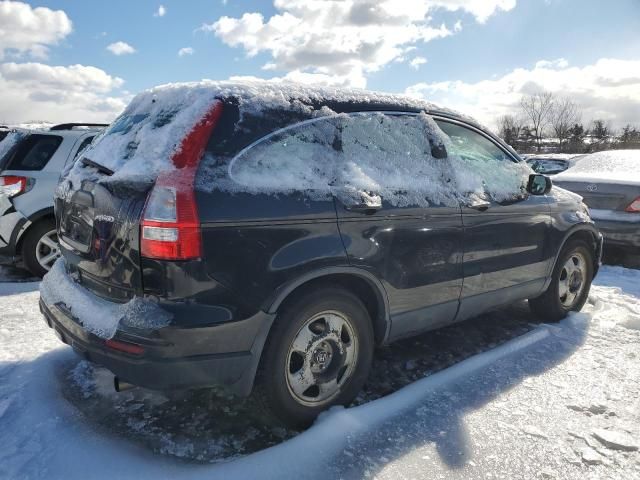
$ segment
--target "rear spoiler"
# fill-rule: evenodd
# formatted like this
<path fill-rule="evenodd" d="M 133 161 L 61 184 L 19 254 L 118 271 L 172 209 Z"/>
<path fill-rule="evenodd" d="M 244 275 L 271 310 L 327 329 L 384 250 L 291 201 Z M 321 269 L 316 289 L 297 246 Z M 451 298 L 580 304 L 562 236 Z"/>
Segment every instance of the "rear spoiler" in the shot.
<path fill-rule="evenodd" d="M 70 130 L 76 127 L 99 127 L 103 128 L 108 126 L 110 124 L 94 123 L 64 123 L 62 124 L 55 125 L 50 128 L 50 131 Z"/>

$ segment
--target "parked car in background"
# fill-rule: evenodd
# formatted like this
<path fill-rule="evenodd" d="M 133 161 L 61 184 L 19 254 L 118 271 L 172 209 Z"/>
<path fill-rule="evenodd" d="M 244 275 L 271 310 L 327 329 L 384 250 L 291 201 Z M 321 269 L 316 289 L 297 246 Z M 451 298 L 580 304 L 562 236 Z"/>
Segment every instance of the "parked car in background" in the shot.
<path fill-rule="evenodd" d="M 529 298 L 532 309 L 551 322 L 582 308 L 599 265 L 601 237 L 576 195 L 553 188 L 548 177 L 532 173 L 508 145 L 470 119 L 419 100 L 371 92 L 316 89 L 289 84 L 262 82 L 242 84 L 206 82 L 160 87 L 138 95 L 120 117 L 81 156 L 55 193 L 58 233 L 63 257 L 42 282 L 40 307 L 49 326 L 83 357 L 115 372 L 116 389 L 136 385 L 154 389 L 222 387 L 239 396 L 254 391 L 271 412 L 288 424 L 306 425 L 330 405 L 351 403 L 367 379 L 375 346 L 473 317 L 501 305 Z"/>
<path fill-rule="evenodd" d="M 586 155 L 580 154 L 552 154 L 530 154 L 522 155 L 522 157 L 531 168 L 537 173 L 548 175 L 554 175 L 562 172 L 574 165 Z"/>
<path fill-rule="evenodd" d="M 11 130 L 11 129 L 5 126 L 0 126 L 0 142 L 6 137 Z"/>
<path fill-rule="evenodd" d="M 58 124 L 47 129 L 24 129 L 20 128 L 7 130 L 4 138 L 0 142 L 0 256 L 12 262 L 21 261 L 35 276 L 43 276 L 50 268 L 59 256 L 53 208 L 53 194 L 63 168 L 77 156 L 106 124 Z"/>
<path fill-rule="evenodd" d="M 554 183 L 583 197 L 597 226 L 604 235 L 606 247 L 618 247 L 635 254 L 640 254 L 640 150 L 614 150 L 599 152 L 585 156 L 577 165 L 554 177 Z"/>

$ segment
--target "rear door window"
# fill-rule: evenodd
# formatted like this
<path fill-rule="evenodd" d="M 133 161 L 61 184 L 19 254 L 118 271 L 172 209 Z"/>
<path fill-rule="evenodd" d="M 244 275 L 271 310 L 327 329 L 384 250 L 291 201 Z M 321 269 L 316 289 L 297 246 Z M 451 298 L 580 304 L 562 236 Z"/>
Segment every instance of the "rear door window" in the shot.
<path fill-rule="evenodd" d="M 256 142 L 239 153 L 229 165 L 229 177 L 235 184 L 230 188 L 256 193 L 270 193 L 303 191 L 363 199 L 379 196 L 386 202 L 396 206 L 420 205 L 425 206 L 435 203 L 457 205 L 456 195 L 447 188 L 448 168 L 442 135 L 431 117 L 424 115 L 370 112 L 366 113 L 344 114 L 305 121 L 278 131 Z"/>
<path fill-rule="evenodd" d="M 62 142 L 62 137 L 58 136 L 48 135 L 32 134 L 25 137 L 9 154 L 5 168 L 9 170 L 16 170 L 33 171 L 42 170 L 53 156 Z"/>

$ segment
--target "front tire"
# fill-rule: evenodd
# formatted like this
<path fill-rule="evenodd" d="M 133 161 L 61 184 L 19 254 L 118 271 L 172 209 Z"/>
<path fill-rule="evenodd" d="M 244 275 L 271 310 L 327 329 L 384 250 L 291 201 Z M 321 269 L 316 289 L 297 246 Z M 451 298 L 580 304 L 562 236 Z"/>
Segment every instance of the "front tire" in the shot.
<path fill-rule="evenodd" d="M 528 301 L 530 307 L 534 314 L 547 321 L 556 322 L 562 320 L 572 311 L 580 311 L 584 305 L 588 297 L 594 273 L 594 252 L 590 245 L 582 240 L 569 240 L 561 252 L 553 272 L 551 282 L 547 290 L 540 296 Z"/>
<path fill-rule="evenodd" d="M 334 405 L 347 405 L 357 396 L 368 376 L 373 354 L 374 343 L 372 325 L 367 311 L 360 299 L 348 291 L 328 287 L 315 290 L 299 297 L 279 313 L 264 350 L 256 385 L 256 394 L 268 411 L 282 422 L 293 427 L 304 427 L 312 423 L 319 413 Z"/>
<path fill-rule="evenodd" d="M 35 276 L 42 277 L 49 271 L 55 261 L 59 258 L 60 254 L 57 238 L 56 226 L 53 220 L 47 219 L 39 222 L 30 228 L 25 237 L 22 249 L 22 253 L 23 261 L 28 270 Z"/>

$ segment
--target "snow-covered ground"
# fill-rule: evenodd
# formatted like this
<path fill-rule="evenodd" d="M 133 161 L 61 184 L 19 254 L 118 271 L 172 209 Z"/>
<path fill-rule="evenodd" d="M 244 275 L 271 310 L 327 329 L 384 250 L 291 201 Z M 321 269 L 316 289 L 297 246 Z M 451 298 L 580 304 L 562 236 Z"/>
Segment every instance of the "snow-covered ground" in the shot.
<path fill-rule="evenodd" d="M 0 267 L 0 478 L 324 478 L 428 478 L 522 478 L 631 479 L 640 477 L 640 271 L 606 265 L 600 273 L 585 311 L 553 326 L 532 317 L 524 305 L 518 305 L 381 349 L 377 352 L 370 381 L 352 409 L 337 408 L 321 417 L 314 426 L 301 434 L 264 422 L 250 400 L 242 401 L 209 396 L 203 392 L 167 396 L 142 390 L 113 394 L 109 373 L 79 360 L 45 325 L 37 309 L 38 287 L 15 270 Z"/>

